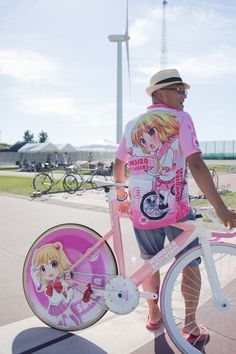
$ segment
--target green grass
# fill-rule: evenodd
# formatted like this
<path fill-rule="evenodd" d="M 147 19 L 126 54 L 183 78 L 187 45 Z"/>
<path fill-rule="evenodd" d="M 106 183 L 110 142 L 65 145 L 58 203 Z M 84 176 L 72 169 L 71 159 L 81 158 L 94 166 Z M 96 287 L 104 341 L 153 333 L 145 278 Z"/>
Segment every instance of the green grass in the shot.
<path fill-rule="evenodd" d="M 32 179 L 28 177 L 20 177 L 4 176 L 0 176 L 0 193 L 6 193 L 20 195 L 28 196 L 32 195 L 33 190 Z"/>
<path fill-rule="evenodd" d="M 227 206 L 228 207 L 236 209 L 236 192 L 227 192 L 223 194 L 221 194 L 221 196 Z M 194 207 L 208 206 L 209 204 L 209 203 L 207 199 L 195 199 L 191 201 L 191 205 Z"/>
<path fill-rule="evenodd" d="M 7 193 L 11 194 L 27 196 L 31 196 L 34 191 L 32 183 L 34 178 L 24 177 L 1 176 L 0 177 L 0 193 Z M 236 192 L 228 192 L 221 195 L 226 205 L 229 207 L 236 209 Z M 204 206 L 210 205 L 206 199 L 197 199 L 193 200 L 191 204 L 195 207 Z M 59 184 L 51 189 L 52 192 L 64 190 L 63 189 L 61 181 Z M 83 187 L 91 188 L 91 185 L 84 185 Z"/>
<path fill-rule="evenodd" d="M 236 169 L 236 163 L 234 164 L 216 164 L 218 163 L 212 164 L 214 163 L 209 164 L 205 161 L 209 169 L 213 169 L 218 173 L 226 173 L 232 171 Z"/>
<path fill-rule="evenodd" d="M 0 193 L 7 193 L 11 194 L 27 196 L 31 196 L 32 195 L 34 191 L 33 184 L 33 178 L 27 177 L 4 176 L 0 176 Z M 51 192 L 62 191 L 64 190 L 62 184 L 62 182 L 59 182 L 58 185 L 54 186 L 51 190 Z"/>

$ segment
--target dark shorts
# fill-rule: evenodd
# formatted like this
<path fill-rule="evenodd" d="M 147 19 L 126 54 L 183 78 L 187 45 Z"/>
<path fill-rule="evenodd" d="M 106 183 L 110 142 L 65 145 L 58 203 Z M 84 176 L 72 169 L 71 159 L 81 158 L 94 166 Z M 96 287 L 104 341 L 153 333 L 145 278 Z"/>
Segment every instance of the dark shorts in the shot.
<path fill-rule="evenodd" d="M 151 258 L 160 251 L 164 248 L 166 237 L 170 242 L 173 240 L 183 231 L 178 228 L 171 226 L 167 226 L 159 229 L 143 230 L 134 228 L 134 232 L 137 240 L 140 251 L 140 255 L 142 259 L 146 260 Z M 177 257 L 181 255 L 187 250 L 199 245 L 198 239 L 196 239 L 193 241 L 180 252 Z M 190 220 L 195 220 L 195 216 L 192 211 L 188 215 L 179 221 L 180 222 Z M 189 266 L 193 267 L 198 265 L 201 263 L 201 259 L 199 258 L 190 263 Z"/>

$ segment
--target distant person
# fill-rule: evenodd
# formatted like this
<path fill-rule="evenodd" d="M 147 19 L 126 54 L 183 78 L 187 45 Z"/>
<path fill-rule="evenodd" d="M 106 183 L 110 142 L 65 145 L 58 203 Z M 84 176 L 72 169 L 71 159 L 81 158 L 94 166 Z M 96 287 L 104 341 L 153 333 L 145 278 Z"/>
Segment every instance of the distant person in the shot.
<path fill-rule="evenodd" d="M 30 165 L 29 161 L 25 158 L 24 157 L 23 164 L 23 168 L 27 170 L 28 169 Z"/>
<path fill-rule="evenodd" d="M 57 167 L 58 167 L 59 160 L 58 153 L 56 150 L 54 153 L 54 166 Z"/>
<path fill-rule="evenodd" d="M 186 176 L 187 163 L 193 177 L 204 194 L 215 209 L 218 216 L 225 226 L 232 228 L 236 226 L 236 212 L 228 209 L 216 189 L 208 169 L 201 157 L 201 153 L 194 126 L 191 116 L 184 111 L 184 102 L 187 96 L 187 91 L 190 87 L 187 83 L 183 82 L 177 70 L 171 69 L 158 71 L 150 80 L 150 85 L 145 92 L 152 98 L 152 103 L 147 110 L 128 123 L 117 152 L 114 168 L 114 182 L 125 183 L 125 166 L 128 161 L 130 171 L 129 184 L 129 200 L 124 188 L 117 189 L 117 198 L 120 211 L 125 212 L 130 210 L 135 234 L 140 250 L 141 257 L 146 261 L 163 249 L 166 236 L 171 241 L 181 233 L 181 229 L 175 228 L 170 225 L 179 221 L 193 220 L 195 217 L 190 206 L 187 180 Z M 185 322 L 182 329 L 183 335 L 188 337 L 195 336 L 197 340 L 204 341 L 208 336 L 207 329 L 196 323 L 196 312 L 201 285 L 199 266 L 201 259 L 197 259 L 183 270 L 182 291 L 185 302 Z M 158 329 L 162 322 L 161 313 L 157 301 L 147 299 L 149 312 L 146 324 L 147 329 L 152 330 Z M 143 282 L 144 291 L 158 292 L 160 287 L 160 275 L 158 271 Z M 189 279 L 195 279 L 195 292 L 194 296 L 188 291 L 189 285 Z M 187 248 L 194 246 L 199 242 L 195 239 Z"/>
<path fill-rule="evenodd" d="M 93 157 L 92 152 L 89 152 L 88 159 L 88 167 L 89 169 L 93 166 L 91 166 L 93 159 Z"/>
<path fill-rule="evenodd" d="M 88 163 L 91 163 L 93 161 L 93 157 L 92 152 L 89 152 L 88 159 Z"/>
<path fill-rule="evenodd" d="M 64 166 L 67 166 L 69 161 L 69 157 L 67 152 L 64 152 L 63 155 L 63 162 Z"/>
<path fill-rule="evenodd" d="M 112 177 L 113 174 L 114 162 L 112 161 L 109 167 L 109 173 Z"/>
<path fill-rule="evenodd" d="M 103 174 L 104 172 L 104 162 L 100 161 L 99 161 L 97 165 L 97 173 Z"/>
<path fill-rule="evenodd" d="M 51 154 L 50 153 L 47 155 L 46 162 L 50 168 L 51 164 Z"/>

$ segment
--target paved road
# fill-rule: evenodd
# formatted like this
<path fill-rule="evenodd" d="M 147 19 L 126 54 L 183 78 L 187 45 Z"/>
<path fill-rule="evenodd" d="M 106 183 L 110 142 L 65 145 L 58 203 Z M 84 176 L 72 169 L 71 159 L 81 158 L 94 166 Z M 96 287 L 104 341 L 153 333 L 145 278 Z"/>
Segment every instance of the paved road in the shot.
<path fill-rule="evenodd" d="M 28 198 L 15 197 L 0 195 L 1 234 L 0 239 L 0 265 L 2 271 L 0 277 L 1 290 L 0 299 L 0 335 L 1 339 L 0 354 L 6 354 L 35 353 L 55 353 L 59 354 L 67 352 L 84 354 L 105 353 L 113 354 L 124 353 L 148 354 L 155 353 L 161 354 L 178 353 L 171 344 L 167 344 L 162 328 L 154 334 L 146 330 L 144 325 L 146 318 L 147 310 L 146 303 L 142 302 L 134 312 L 127 316 L 115 316 L 108 313 L 99 324 L 82 332 L 66 333 L 48 328 L 37 319 L 33 315 L 27 304 L 23 293 L 21 279 L 22 269 L 25 256 L 30 246 L 38 235 L 50 227 L 60 223 L 75 222 L 89 225 L 100 233 L 104 233 L 108 228 L 109 216 L 107 212 L 107 206 L 102 192 L 92 191 L 71 196 L 64 194 L 43 197 L 32 200 Z M 128 265 L 128 273 L 134 270 L 136 265 L 140 264 L 137 246 L 133 236 L 132 228 L 128 220 L 124 220 L 122 226 L 124 230 L 126 246 L 126 258 Z M 212 351 L 208 354 L 223 353 L 216 351 Z"/>
<path fill-rule="evenodd" d="M 101 233 L 108 231 L 109 216 L 107 212 L 107 207 L 101 192 L 90 192 L 91 198 L 94 206 L 88 204 L 88 198 L 80 203 L 70 202 L 65 196 L 60 196 L 61 200 L 53 200 L 49 197 L 32 200 L 25 198 L 18 198 L 0 195 L 1 230 L 0 245 L 0 264 L 2 271 L 0 277 L 1 290 L 0 299 L 0 335 L 1 341 L 0 350 L 1 354 L 37 352 L 42 353 L 63 353 L 67 352 L 76 353 L 129 353 L 148 342 L 153 340 L 153 334 L 145 330 L 144 325 L 147 311 L 146 304 L 140 305 L 136 313 L 126 317 L 121 316 L 117 317 L 110 314 L 106 315 L 98 326 L 72 335 L 50 329 L 34 317 L 24 297 L 21 280 L 24 258 L 30 246 L 38 235 L 50 227 L 60 223 L 75 222 L 89 225 Z M 133 237 L 132 229 L 129 220 L 124 220 L 123 226 L 126 236 L 127 246 L 126 259 L 128 266 L 128 274 L 135 269 L 135 259 L 140 262 L 136 243 Z M 122 345 L 117 347 L 117 335 L 122 336 Z M 128 332 L 132 320 L 135 325 L 135 334 L 131 326 Z M 141 331 L 140 340 L 136 338 L 137 331 Z M 104 340 L 104 334 L 108 332 L 108 337 Z M 34 346 L 33 352 L 28 350 Z"/>

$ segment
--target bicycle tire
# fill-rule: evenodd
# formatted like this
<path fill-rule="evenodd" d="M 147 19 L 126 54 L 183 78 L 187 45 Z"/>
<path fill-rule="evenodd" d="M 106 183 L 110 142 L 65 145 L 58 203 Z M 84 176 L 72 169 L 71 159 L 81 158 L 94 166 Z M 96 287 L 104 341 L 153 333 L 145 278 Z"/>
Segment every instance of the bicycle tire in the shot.
<path fill-rule="evenodd" d="M 33 186 L 35 191 L 43 194 L 48 192 L 52 188 L 53 182 L 52 178 L 46 173 L 40 173 L 36 175 L 33 180 Z"/>
<path fill-rule="evenodd" d="M 221 353 L 215 350 L 224 347 L 224 353 L 231 353 L 235 351 L 235 347 L 236 335 L 234 329 L 236 325 L 236 305 L 235 301 L 236 295 L 236 245 L 221 242 L 212 244 L 211 247 L 221 287 L 226 298 L 229 302 L 229 310 L 223 311 L 215 306 L 205 268 L 203 258 L 199 267 L 201 274 L 201 290 L 196 315 L 197 324 L 203 323 L 210 335 L 205 342 L 201 341 L 197 341 L 191 344 L 183 337 L 181 331 L 184 321 L 184 314 L 185 308 L 183 298 L 181 294 L 181 278 L 183 269 L 192 261 L 199 257 L 203 257 L 202 250 L 200 246 L 195 247 L 184 254 L 174 262 L 167 272 L 162 285 L 160 302 L 164 325 L 170 338 L 180 351 L 185 354 L 200 354 L 206 346 L 207 352 Z M 189 283 L 188 290 L 192 289 Z M 229 341 L 224 341 L 226 337 Z M 190 281 L 194 281 L 192 276 L 191 280 Z"/>
<path fill-rule="evenodd" d="M 104 174 L 100 174 L 96 172 L 94 173 L 93 174 L 91 180 L 91 182 L 90 182 L 92 186 L 92 188 L 97 190 L 99 191 L 103 190 L 103 187 L 98 187 L 96 183 L 95 181 L 94 183 L 94 179 L 96 179 L 102 182 L 106 182 L 107 180 L 106 176 Z"/>
<path fill-rule="evenodd" d="M 78 184 L 78 190 L 81 188 L 83 181 L 84 180 L 82 176 L 81 177 L 81 173 L 80 175 L 77 171 L 75 175 L 75 176 L 77 180 Z"/>
<path fill-rule="evenodd" d="M 94 324 L 108 311 L 104 301 L 101 296 L 93 297 L 87 303 L 83 302 L 83 294 L 88 284 L 90 283 L 98 288 L 103 289 L 109 279 L 118 273 L 116 260 L 110 247 L 106 241 L 85 260 L 73 270 L 72 279 L 79 281 L 79 285 L 73 287 L 67 283 L 63 275 L 62 267 L 69 269 L 69 268 L 87 249 L 92 247 L 101 237 L 97 232 L 83 225 L 75 224 L 62 224 L 51 228 L 39 236 L 28 251 L 23 268 L 23 288 L 26 299 L 33 313 L 42 321 L 49 326 L 60 330 L 69 331 L 80 330 L 88 327 Z M 59 284 L 61 289 L 56 289 L 54 285 Z M 49 282 L 49 277 L 54 283 Z M 60 250 L 60 259 L 58 256 Z"/>
<path fill-rule="evenodd" d="M 63 187 L 65 191 L 71 194 L 74 194 L 79 188 L 79 184 L 77 178 L 72 174 L 67 174 L 63 180 Z"/>

